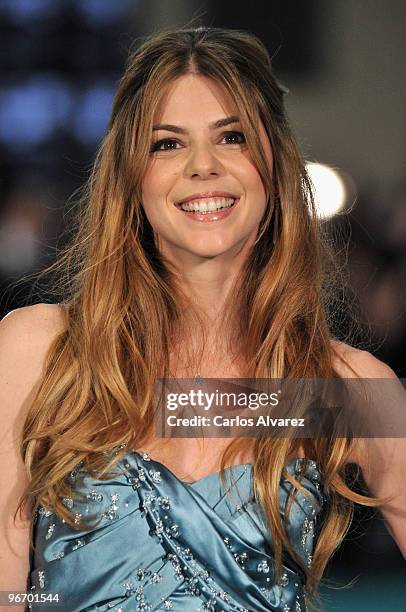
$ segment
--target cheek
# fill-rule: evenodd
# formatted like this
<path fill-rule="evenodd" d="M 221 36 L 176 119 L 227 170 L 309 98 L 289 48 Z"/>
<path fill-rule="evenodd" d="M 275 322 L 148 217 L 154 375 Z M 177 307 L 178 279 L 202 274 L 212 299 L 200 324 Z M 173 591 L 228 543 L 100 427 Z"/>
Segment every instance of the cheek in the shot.
<path fill-rule="evenodd" d="M 156 205 L 159 200 L 159 195 L 158 186 L 160 182 L 154 179 L 152 173 L 149 173 L 144 179 L 142 184 L 141 195 L 141 202 L 148 216 L 152 214 L 156 208 Z"/>
<path fill-rule="evenodd" d="M 170 220 L 170 214 L 168 217 L 167 199 L 167 195 L 162 189 L 162 185 L 160 181 L 155 179 L 151 176 L 145 179 L 142 185 L 141 196 L 141 203 L 148 221 L 155 233 L 160 234 L 167 228 Z"/>
<path fill-rule="evenodd" d="M 246 192 L 248 201 L 251 207 L 255 208 L 259 212 L 263 212 L 266 206 L 267 201 L 266 198 L 266 192 L 260 176 L 257 172 L 252 172 L 249 178 L 247 176 L 246 188 Z"/>
<path fill-rule="evenodd" d="M 150 207 L 153 203 L 161 205 L 163 200 L 167 200 L 176 179 L 173 172 L 171 172 L 167 167 L 165 171 L 163 171 L 156 162 L 144 175 L 141 192 L 143 197 L 142 201 L 146 203 Z"/>
<path fill-rule="evenodd" d="M 243 160 L 240 159 L 238 165 L 234 167 L 234 174 L 238 179 L 245 191 L 248 196 L 255 193 L 256 197 L 261 192 L 265 193 L 262 183 L 262 179 L 259 173 L 256 168 L 252 163 L 250 159 L 248 159 L 244 156 Z"/>

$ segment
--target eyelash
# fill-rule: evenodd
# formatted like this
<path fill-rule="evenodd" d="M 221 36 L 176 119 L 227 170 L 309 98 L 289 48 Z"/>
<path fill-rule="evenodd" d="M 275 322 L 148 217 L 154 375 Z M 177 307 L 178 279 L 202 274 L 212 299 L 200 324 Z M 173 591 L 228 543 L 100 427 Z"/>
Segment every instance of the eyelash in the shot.
<path fill-rule="evenodd" d="M 172 142 L 178 143 L 177 139 L 170 138 L 166 138 L 158 141 L 153 144 L 150 150 L 151 153 L 159 151 L 160 152 L 173 151 L 178 149 L 174 149 L 176 148 L 170 149 L 158 149 L 162 144 Z M 226 136 L 235 135 L 239 136 L 243 138 L 243 142 L 237 143 L 229 143 L 232 144 L 243 144 L 245 141 L 245 137 L 243 133 L 238 131 L 229 131 L 223 133 L 222 136 Z"/>

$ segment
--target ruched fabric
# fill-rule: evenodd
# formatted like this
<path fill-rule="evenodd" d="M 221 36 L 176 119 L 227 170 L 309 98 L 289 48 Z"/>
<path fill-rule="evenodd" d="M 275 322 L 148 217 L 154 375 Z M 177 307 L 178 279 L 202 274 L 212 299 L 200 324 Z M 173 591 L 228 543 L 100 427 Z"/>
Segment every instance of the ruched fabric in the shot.
<path fill-rule="evenodd" d="M 78 530 L 70 526 L 49 509 L 41 507 L 35 520 L 34 535 L 35 550 L 31 559 L 30 578 L 31 594 L 61 594 L 64 603 L 55 607 L 48 605 L 46 609 L 73 612 L 94 610 L 124 612 L 171 610 L 185 612 L 210 610 L 239 612 L 275 610 L 282 612 L 304 612 L 306 607 L 303 569 L 285 555 L 281 581 L 275 582 L 272 542 L 262 509 L 254 498 L 252 465 L 244 464 L 226 468 L 227 483 L 223 486 L 219 473 L 211 474 L 193 483 L 186 483 L 177 478 L 166 466 L 150 458 L 148 454 L 135 452 L 127 453 L 114 469 L 120 473 L 111 479 L 103 481 L 89 475 L 80 463 L 70 475 L 75 487 L 85 498 L 80 501 L 65 497 L 64 504 L 73 511 Z M 319 518 L 324 503 L 320 473 L 314 461 L 308 461 L 301 482 L 309 497 L 299 491 L 289 511 L 288 532 L 292 545 L 307 565 L 311 563 Z M 282 514 L 287 513 L 287 498 L 292 486 L 283 476 L 280 483 L 279 509 Z M 304 460 L 294 459 L 285 464 L 289 474 L 298 475 Z M 97 516 L 100 522 L 89 531 L 80 528 L 81 520 Z M 29 609 L 40 610 L 44 608 L 34 602 Z"/>

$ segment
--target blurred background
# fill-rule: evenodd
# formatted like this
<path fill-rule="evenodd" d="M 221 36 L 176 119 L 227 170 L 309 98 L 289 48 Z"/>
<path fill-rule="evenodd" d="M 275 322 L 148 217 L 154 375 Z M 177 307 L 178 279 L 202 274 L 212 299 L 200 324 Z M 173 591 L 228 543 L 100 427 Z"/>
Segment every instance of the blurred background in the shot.
<path fill-rule="evenodd" d="M 270 51 L 277 76 L 290 91 L 285 99 L 290 119 L 316 187 L 318 208 L 326 226 L 343 241 L 348 284 L 359 302 L 360 316 L 369 326 L 369 350 L 392 367 L 400 378 L 406 378 L 406 316 L 405 312 L 406 230 L 406 83 L 404 77 L 406 73 L 406 3 L 402 0 L 354 0 L 350 2 L 313 0 L 264 0 L 253 3 L 205 0 L 0 0 L 0 316 L 26 303 L 34 288 L 24 281 L 13 287 L 14 281 L 51 263 L 63 241 L 70 214 L 67 200 L 85 181 L 108 121 L 113 95 L 129 49 L 140 38 L 164 26 L 207 25 L 246 29 L 258 35 Z M 353 525 L 344 543 L 329 566 L 327 577 L 334 588 L 323 587 L 323 601 L 328 611 L 406 611 L 406 588 L 401 580 L 406 564 L 376 511 L 357 511 Z M 341 318 L 345 327 L 345 306 Z"/>

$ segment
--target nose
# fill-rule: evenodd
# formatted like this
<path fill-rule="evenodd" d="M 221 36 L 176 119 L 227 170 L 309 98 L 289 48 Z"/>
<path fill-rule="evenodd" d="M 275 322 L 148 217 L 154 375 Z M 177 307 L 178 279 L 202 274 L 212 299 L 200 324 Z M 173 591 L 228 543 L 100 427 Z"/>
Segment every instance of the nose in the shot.
<path fill-rule="evenodd" d="M 215 176 L 219 176 L 225 171 L 224 167 L 216 155 L 212 147 L 206 146 L 200 146 L 193 149 L 188 157 L 185 167 L 185 174 L 187 178 L 205 178 Z"/>

